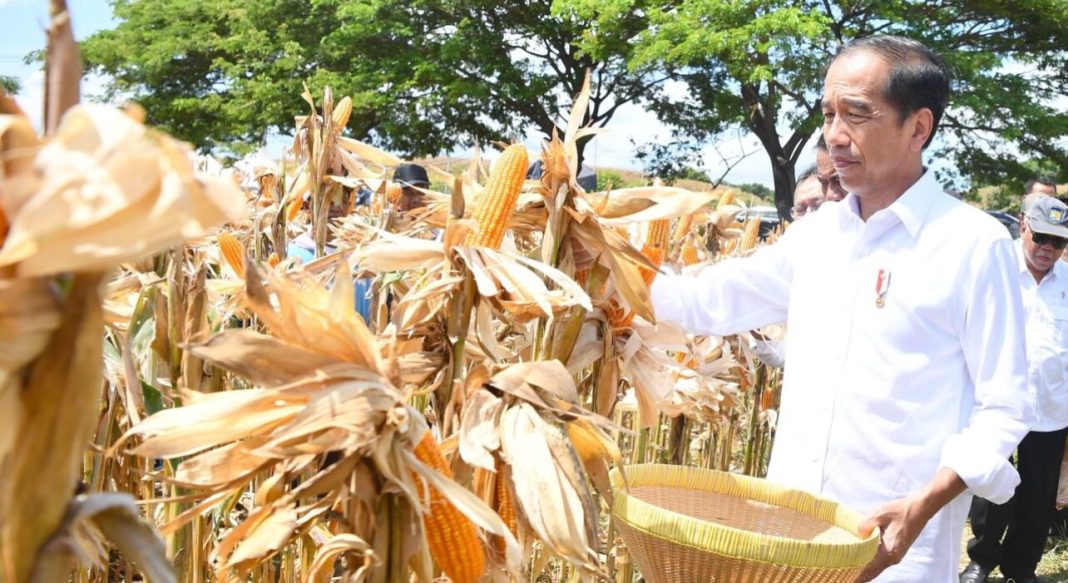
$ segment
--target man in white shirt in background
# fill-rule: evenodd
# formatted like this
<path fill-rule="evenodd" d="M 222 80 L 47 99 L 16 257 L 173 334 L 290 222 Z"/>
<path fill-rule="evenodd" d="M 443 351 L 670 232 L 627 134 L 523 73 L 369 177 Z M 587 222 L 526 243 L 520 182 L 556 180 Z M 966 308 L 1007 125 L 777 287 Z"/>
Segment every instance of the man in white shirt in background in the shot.
<path fill-rule="evenodd" d="M 1068 207 L 1049 195 L 1026 198 L 1020 239 L 1016 248 L 1018 259 L 1018 279 L 1022 287 L 1024 307 L 1027 315 L 1026 337 L 1029 384 L 1037 411 L 1037 422 L 1018 446 L 1016 466 L 1022 479 L 1012 499 L 1004 504 L 996 504 L 978 497 L 973 500 L 970 515 L 974 537 L 968 543 L 970 563 L 960 576 L 960 583 L 984 583 L 994 566 L 999 566 L 1004 577 L 1017 583 L 1041 582 L 1035 575 L 1054 515 L 1060 467 L 1068 430 L 1068 292 L 1068 266 L 1058 260 L 1068 243 Z"/>
<path fill-rule="evenodd" d="M 869 516 L 860 530 L 881 529 L 881 549 L 860 580 L 887 583 L 957 583 L 962 532 L 970 500 L 965 490 L 1000 503 L 1009 499 L 1020 478 L 1008 458 L 1027 431 L 1035 414 L 1027 393 L 1022 304 L 1012 240 L 998 221 L 946 194 L 921 161 L 949 99 L 949 74 L 940 58 L 920 43 L 901 37 L 877 36 L 847 43 L 830 63 L 823 87 L 824 136 L 838 177 L 849 194 L 840 204 L 826 205 L 790 227 L 780 241 L 746 258 L 720 262 L 695 275 L 658 277 L 651 288 L 657 321 L 673 322 L 698 335 L 727 335 L 786 320 L 789 331 L 781 411 L 767 479 L 832 499 Z"/>
<path fill-rule="evenodd" d="M 827 201 L 840 201 L 844 199 L 847 193 L 842 186 L 833 165 L 825 139 L 821 133 L 816 145 L 816 157 L 817 177 L 822 189 L 824 196 Z"/>
<path fill-rule="evenodd" d="M 816 211 L 826 199 L 817 175 L 817 167 L 813 165 L 805 170 L 798 178 L 793 195 L 793 206 L 791 210 L 794 221 L 802 218 L 807 214 Z"/>

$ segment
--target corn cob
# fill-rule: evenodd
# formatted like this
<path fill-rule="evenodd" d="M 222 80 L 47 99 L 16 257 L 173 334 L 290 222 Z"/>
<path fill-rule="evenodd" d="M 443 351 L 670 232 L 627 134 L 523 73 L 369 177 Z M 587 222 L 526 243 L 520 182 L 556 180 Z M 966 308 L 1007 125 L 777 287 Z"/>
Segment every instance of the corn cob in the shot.
<path fill-rule="evenodd" d="M 394 182 L 390 182 L 386 187 L 385 193 L 385 197 L 389 204 L 394 205 L 400 200 L 404 188 L 398 183 Z"/>
<path fill-rule="evenodd" d="M 734 204 L 735 200 L 735 195 L 733 190 L 726 190 L 721 196 L 717 204 L 716 210 L 720 210 L 727 206 Z"/>
<path fill-rule="evenodd" d="M 689 214 L 680 218 L 680 219 L 676 225 L 671 238 L 671 241 L 676 243 L 683 240 L 688 233 L 693 223 L 693 214 Z"/>
<path fill-rule="evenodd" d="M 218 242 L 220 250 L 226 262 L 240 279 L 244 279 L 246 274 L 245 263 L 245 250 L 239 241 L 230 233 L 223 231 L 218 236 Z"/>
<path fill-rule="evenodd" d="M 302 199 L 293 199 L 288 205 L 286 215 L 287 221 L 292 221 L 296 219 L 301 209 L 302 205 Z"/>
<path fill-rule="evenodd" d="M 485 569 L 485 551 L 474 524 L 458 510 L 434 487 L 427 485 L 430 497 L 430 507 L 424 515 L 425 533 L 431 556 L 445 574 L 455 583 L 473 583 L 481 578 Z M 414 451 L 415 456 L 424 463 L 452 480 L 452 472 L 431 432 L 426 431 Z M 419 491 L 423 491 L 424 481 L 412 472 Z"/>
<path fill-rule="evenodd" d="M 692 243 L 688 241 L 683 246 L 681 253 L 681 260 L 684 265 L 688 266 L 696 264 L 700 261 L 696 247 Z"/>
<path fill-rule="evenodd" d="M 646 245 L 656 247 L 664 251 L 668 248 L 670 233 L 670 221 L 667 219 L 652 220 L 649 224 L 646 241 Z"/>
<path fill-rule="evenodd" d="M 332 121 L 333 125 L 336 130 L 342 130 L 347 124 L 351 114 L 352 108 L 352 100 L 350 97 L 346 96 L 335 106 L 332 115 Z"/>
<path fill-rule="evenodd" d="M 576 452 L 584 463 L 601 458 L 617 464 L 621 461 L 621 453 L 617 444 L 602 431 L 586 419 L 579 418 L 567 424 L 567 432 Z"/>
<path fill-rule="evenodd" d="M 759 217 L 753 217 L 746 222 L 741 240 L 739 244 L 739 251 L 744 252 L 753 249 L 756 245 L 758 241 L 759 230 L 761 222 Z"/>
<path fill-rule="evenodd" d="M 479 200 L 473 216 L 479 227 L 478 235 L 468 237 L 468 244 L 478 245 L 495 249 L 499 248 L 514 210 L 526 175 L 528 163 L 528 152 L 522 144 L 514 144 L 506 149 L 494 166 L 484 191 Z"/>
<path fill-rule="evenodd" d="M 503 467 L 498 467 L 496 479 L 497 507 L 498 514 L 513 535 L 516 535 L 518 531 L 518 526 L 515 502 L 513 495 L 508 487 L 507 481 Z M 495 537 L 495 545 L 498 552 L 503 555 L 506 547 L 506 541 L 501 537 Z"/>

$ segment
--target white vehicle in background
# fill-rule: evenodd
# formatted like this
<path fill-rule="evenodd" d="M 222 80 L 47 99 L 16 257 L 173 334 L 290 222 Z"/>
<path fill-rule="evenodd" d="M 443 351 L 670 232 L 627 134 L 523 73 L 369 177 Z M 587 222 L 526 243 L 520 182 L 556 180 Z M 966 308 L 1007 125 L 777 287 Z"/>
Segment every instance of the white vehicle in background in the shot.
<path fill-rule="evenodd" d="M 751 218 L 758 217 L 761 222 L 759 232 L 759 239 L 764 240 L 768 234 L 781 223 L 776 207 L 772 206 L 753 206 L 740 211 L 736 217 L 738 221 L 744 223 Z"/>

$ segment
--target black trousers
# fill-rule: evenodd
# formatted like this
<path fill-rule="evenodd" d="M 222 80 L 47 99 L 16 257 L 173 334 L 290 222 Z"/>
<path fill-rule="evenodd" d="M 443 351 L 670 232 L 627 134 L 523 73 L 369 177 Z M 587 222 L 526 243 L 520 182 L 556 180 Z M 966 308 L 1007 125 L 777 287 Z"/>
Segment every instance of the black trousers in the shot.
<path fill-rule="evenodd" d="M 988 569 L 999 566 L 1006 579 L 1033 577 L 1042 555 L 1051 524 L 1054 517 L 1059 474 L 1068 428 L 1056 431 L 1028 433 L 1017 448 L 1016 464 L 1021 480 L 1012 499 L 999 505 L 977 497 L 973 498 L 969 515 L 974 536 L 968 543 L 967 550 L 971 560 Z"/>

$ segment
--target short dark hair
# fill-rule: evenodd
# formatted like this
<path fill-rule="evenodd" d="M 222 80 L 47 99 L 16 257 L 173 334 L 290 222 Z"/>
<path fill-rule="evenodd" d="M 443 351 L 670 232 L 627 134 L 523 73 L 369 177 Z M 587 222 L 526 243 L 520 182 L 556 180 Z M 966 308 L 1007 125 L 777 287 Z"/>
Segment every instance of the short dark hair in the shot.
<path fill-rule="evenodd" d="M 1024 190 L 1025 195 L 1031 193 L 1033 187 L 1037 184 L 1042 184 L 1053 188 L 1056 193 L 1056 182 L 1052 177 L 1046 176 L 1037 176 L 1027 181 Z"/>
<path fill-rule="evenodd" d="M 932 50 L 918 41 L 906 37 L 889 35 L 879 35 L 856 39 L 841 46 L 829 65 L 840 57 L 864 51 L 875 53 L 886 61 L 890 66 L 887 84 L 884 90 L 884 98 L 899 112 L 899 123 L 903 123 L 908 116 L 925 107 L 933 113 L 933 124 L 924 148 L 930 145 L 948 103 L 950 91 L 951 73 L 942 58 Z"/>
<path fill-rule="evenodd" d="M 807 179 L 813 177 L 817 175 L 817 167 L 814 163 L 804 169 L 801 174 L 797 177 L 796 184 L 800 184 Z"/>

